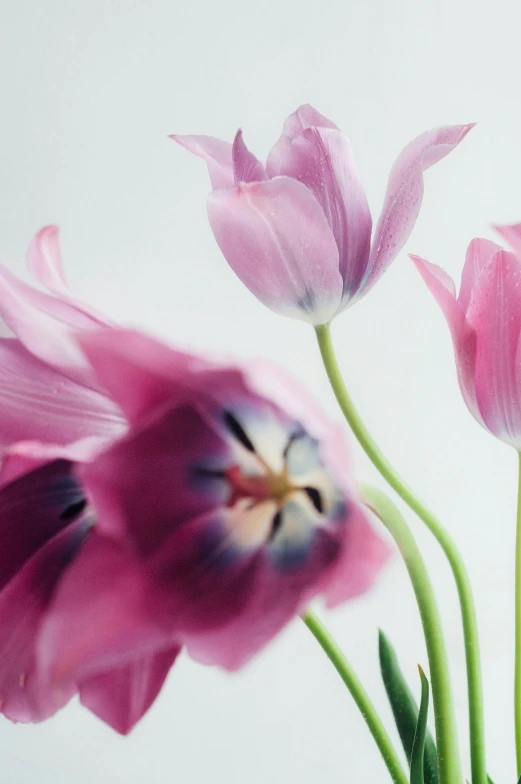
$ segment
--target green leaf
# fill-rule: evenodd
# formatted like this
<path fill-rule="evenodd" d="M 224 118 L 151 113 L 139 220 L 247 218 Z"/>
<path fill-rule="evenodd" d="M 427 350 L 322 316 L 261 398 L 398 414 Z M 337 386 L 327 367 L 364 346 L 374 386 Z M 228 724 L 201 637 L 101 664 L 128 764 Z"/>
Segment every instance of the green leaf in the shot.
<path fill-rule="evenodd" d="M 418 706 L 401 672 L 395 652 L 391 644 L 380 629 L 379 634 L 379 652 L 381 673 L 396 724 L 407 759 L 410 764 L 415 733 L 418 721 Z M 424 761 L 424 774 L 425 784 L 438 784 L 438 771 L 436 747 L 432 737 L 428 731 L 425 738 Z"/>
<path fill-rule="evenodd" d="M 424 753 L 427 728 L 427 724 L 429 700 L 429 683 L 421 667 L 418 666 L 421 682 L 421 699 L 413 745 L 411 756 L 410 771 L 410 780 L 411 784 L 425 784 L 424 777 Z"/>

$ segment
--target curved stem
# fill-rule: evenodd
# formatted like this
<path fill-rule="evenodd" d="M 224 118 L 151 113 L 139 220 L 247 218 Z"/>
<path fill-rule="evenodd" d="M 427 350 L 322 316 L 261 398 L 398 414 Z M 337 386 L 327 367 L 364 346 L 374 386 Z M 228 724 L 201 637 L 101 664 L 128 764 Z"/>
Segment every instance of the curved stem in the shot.
<path fill-rule="evenodd" d="M 317 337 L 324 365 L 337 400 L 354 434 L 367 455 L 389 484 L 402 499 L 422 520 L 437 540 L 445 554 L 452 570 L 457 588 L 463 625 L 467 673 L 467 680 L 469 711 L 470 745 L 472 772 L 472 784 L 487 784 L 482 686 L 479 642 L 476 613 L 470 581 L 462 558 L 453 540 L 437 518 L 423 503 L 405 483 L 381 451 L 364 424 L 351 399 L 342 377 L 334 353 L 328 325 L 316 328 Z"/>
<path fill-rule="evenodd" d="M 410 577 L 420 613 L 428 655 L 430 671 L 436 728 L 440 781 L 449 784 L 460 784 L 462 780 L 456 732 L 456 727 L 451 689 L 448 658 L 444 640 L 442 625 L 433 587 L 422 556 L 414 538 L 401 513 L 391 500 L 380 490 L 362 484 L 361 489 L 364 502 L 373 510 L 392 535 L 399 549 Z"/>
<path fill-rule="evenodd" d="M 521 777 L 521 452 L 519 458 L 518 481 L 517 519 L 516 542 L 515 587 L 515 670 L 514 693 L 515 731 L 517 766 L 517 775 Z"/>
<path fill-rule="evenodd" d="M 323 649 L 346 685 L 362 715 L 378 747 L 392 779 L 395 784 L 408 784 L 408 778 L 400 762 L 396 752 L 383 724 L 372 702 L 357 676 L 338 645 L 322 623 L 312 612 L 308 612 L 302 619 Z"/>

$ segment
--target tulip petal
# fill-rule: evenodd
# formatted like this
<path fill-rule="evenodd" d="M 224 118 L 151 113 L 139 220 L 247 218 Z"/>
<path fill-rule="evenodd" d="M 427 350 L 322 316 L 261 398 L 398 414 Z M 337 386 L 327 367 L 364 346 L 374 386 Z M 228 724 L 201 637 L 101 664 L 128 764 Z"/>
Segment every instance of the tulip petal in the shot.
<path fill-rule="evenodd" d="M 234 179 L 236 185 L 242 182 L 253 182 L 266 180 L 267 176 L 264 167 L 260 161 L 249 151 L 244 142 L 241 129 L 239 129 L 235 137 L 233 144 L 232 152 Z"/>
<path fill-rule="evenodd" d="M 27 258 L 29 270 L 34 276 L 45 288 L 58 295 L 69 296 L 68 289 L 64 275 L 59 240 L 59 231 L 57 226 L 50 225 L 43 228 L 36 235 L 28 249 Z"/>
<path fill-rule="evenodd" d="M 516 361 L 521 325 L 521 312 L 519 308 L 519 290 L 521 286 L 521 263 L 514 254 L 500 250 L 482 271 L 473 289 L 471 302 L 467 312 L 467 320 L 476 332 L 477 348 L 475 374 L 476 398 L 480 413 L 486 427 L 498 437 L 520 448 L 521 408 L 517 392 Z"/>
<path fill-rule="evenodd" d="M 96 382 L 86 360 L 71 334 L 71 330 L 94 330 L 107 325 L 70 302 L 52 296 L 32 288 L 19 280 L 6 269 L 0 268 L 0 316 L 24 346 L 33 354 L 47 364 L 54 366 L 70 378 L 86 385 L 96 387 Z"/>
<path fill-rule="evenodd" d="M 331 128 L 336 129 L 337 127 L 334 123 L 308 104 L 302 105 L 285 120 L 281 136 L 268 155 L 267 164 L 267 171 L 269 176 L 272 177 L 279 175 L 290 149 L 293 139 L 303 131 L 308 128 Z"/>
<path fill-rule="evenodd" d="M 39 549 L 0 592 L 0 711 L 10 719 L 16 721 L 39 721 L 52 715 L 70 699 L 75 690 L 72 686 L 58 690 L 39 681 L 35 664 L 35 652 L 38 636 L 56 585 L 86 537 L 89 526 L 81 519 L 59 533 Z"/>
<path fill-rule="evenodd" d="M 223 254 L 234 271 L 255 296 L 275 312 L 317 324 L 327 323 L 338 308 L 342 292 L 342 279 L 339 272 L 338 249 L 324 213 L 317 201 L 304 185 L 288 177 L 278 177 L 270 181 L 242 184 L 238 187 L 215 191 L 209 197 L 208 210 L 211 227 Z"/>
<path fill-rule="evenodd" d="M 37 649 L 38 673 L 42 683 L 54 684 L 56 688 L 66 688 L 71 683 L 79 684 L 92 676 L 123 666 L 171 646 L 174 642 L 157 621 L 156 596 L 152 593 L 146 577 L 128 549 L 100 533 L 96 527 L 63 577 L 56 591 L 41 628 Z"/>
<path fill-rule="evenodd" d="M 501 225 L 503 226 L 495 225 L 494 227 L 509 244 L 517 255 L 521 257 L 521 224 L 511 224 L 509 225 Z"/>
<path fill-rule="evenodd" d="M 229 187 L 234 185 L 232 154 L 232 146 L 229 142 L 225 142 L 213 137 L 201 135 L 171 135 L 170 138 L 192 153 L 206 161 L 210 177 L 212 188 L 216 189 Z"/>
<path fill-rule="evenodd" d="M 181 650 L 179 646 L 174 646 L 162 651 L 146 656 L 115 669 L 92 676 L 79 684 L 80 701 L 87 708 L 118 732 L 125 735 L 129 733 L 151 706 L 158 695 L 172 666 Z"/>
<path fill-rule="evenodd" d="M 336 241 L 339 251 L 339 269 L 344 282 L 344 298 L 356 292 L 365 272 L 369 255 L 371 232 L 371 217 L 365 194 L 356 169 L 351 147 L 347 138 L 337 129 L 312 127 L 305 130 L 295 137 L 281 168 L 281 173 L 300 181 L 312 192 L 323 209 Z"/>
<path fill-rule="evenodd" d="M 99 527 L 110 535 L 132 543 L 141 553 L 150 553 L 156 550 L 173 529 L 227 501 L 228 490 L 223 477 L 211 474 L 227 466 L 229 452 L 222 439 L 194 407 L 184 406 L 156 414 L 154 424 L 119 442 L 81 470 L 82 480 L 96 509 Z M 116 495 L 120 501 L 115 505 L 112 498 Z"/>
<path fill-rule="evenodd" d="M 423 172 L 443 158 L 459 144 L 474 125 L 468 125 L 443 127 L 424 133 L 409 143 L 398 157 L 391 171 L 383 207 L 373 239 L 370 260 L 363 286 L 363 292 L 367 291 L 379 278 L 399 252 L 407 240 L 418 216 L 424 192 Z"/>
<path fill-rule="evenodd" d="M 85 438 L 67 445 L 44 443 L 37 441 L 21 441 L 13 444 L 3 450 L 0 466 L 0 489 L 40 467 L 56 460 L 66 460 L 72 462 L 84 462 L 91 459 L 107 445 L 107 439 L 96 437 Z"/>
<path fill-rule="evenodd" d="M 31 355 L 18 341 L 11 339 L 0 339 L 0 362 L 2 369 L 0 376 L 0 447 L 20 441 L 34 440 L 56 444 L 66 444 L 86 437 L 97 436 L 104 438 L 115 437 L 124 430 L 124 422 L 117 406 L 104 395 L 66 378 Z"/>
<path fill-rule="evenodd" d="M 0 489 L 0 551 L 2 555 L 0 562 L 0 589 L 5 587 L 27 560 L 70 523 L 76 509 L 81 510 L 85 498 L 73 473 L 71 464 L 63 460 L 58 460 L 38 468 Z"/>
<path fill-rule="evenodd" d="M 358 502 L 352 502 L 349 519 L 345 532 L 345 538 L 342 551 L 342 555 L 325 589 L 326 606 L 333 607 L 349 599 L 364 593 L 373 586 L 380 571 L 387 562 L 393 552 L 388 544 L 374 530 L 367 517 L 366 513 Z"/>
<path fill-rule="evenodd" d="M 471 241 L 467 250 L 465 262 L 462 273 L 460 292 L 458 300 L 463 311 L 466 312 L 471 300 L 473 288 L 483 268 L 487 266 L 497 252 L 503 249 L 495 243 L 485 239 L 477 238 Z"/>

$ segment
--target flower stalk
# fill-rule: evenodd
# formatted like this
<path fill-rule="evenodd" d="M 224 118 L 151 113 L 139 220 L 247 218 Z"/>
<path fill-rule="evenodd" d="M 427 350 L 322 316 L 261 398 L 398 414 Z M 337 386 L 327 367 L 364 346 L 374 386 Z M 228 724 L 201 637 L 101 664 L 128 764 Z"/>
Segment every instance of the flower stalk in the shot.
<path fill-rule="evenodd" d="M 521 776 L 521 451 L 518 457 L 519 462 L 518 473 L 517 527 L 516 532 L 516 551 L 515 574 L 515 662 L 514 695 L 515 732 L 516 748 L 517 770 L 518 777 Z"/>
<path fill-rule="evenodd" d="M 405 483 L 382 452 L 370 434 L 354 405 L 343 379 L 333 348 L 329 326 L 325 325 L 315 329 L 324 365 L 333 390 L 342 411 L 355 436 L 370 459 L 383 477 L 408 506 L 418 515 L 437 540 L 446 556 L 455 579 L 461 611 L 466 656 L 472 784 L 487 784 L 483 701 L 479 641 L 476 612 L 470 581 L 462 558 L 453 540 L 437 518 Z"/>

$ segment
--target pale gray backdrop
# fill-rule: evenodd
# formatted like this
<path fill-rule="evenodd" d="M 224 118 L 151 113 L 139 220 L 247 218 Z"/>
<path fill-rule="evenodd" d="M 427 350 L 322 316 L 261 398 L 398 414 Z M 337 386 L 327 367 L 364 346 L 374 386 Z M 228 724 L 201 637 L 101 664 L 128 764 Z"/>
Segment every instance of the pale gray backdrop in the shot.
<path fill-rule="evenodd" d="M 406 249 L 425 255 L 459 278 L 467 242 L 475 235 L 493 236 L 488 223 L 521 220 L 521 118 L 518 2 L 505 0 L 295 0 L 176 2 L 172 0 L 2 0 L 0 42 L 0 258 L 24 275 L 24 251 L 34 231 L 52 221 L 62 226 L 66 268 L 74 292 L 122 323 L 138 325 L 188 347 L 271 357 L 296 372 L 337 416 L 309 328 L 271 314 L 247 292 L 222 260 L 206 222 L 207 177 L 204 165 L 167 139 L 169 133 L 207 133 L 231 139 L 240 125 L 251 148 L 263 155 L 279 134 L 283 118 L 302 102 L 311 102 L 350 134 L 373 209 L 379 210 L 390 164 L 402 146 L 418 133 L 439 124 L 479 122 L 458 150 L 427 174 L 425 207 Z M 209 782 L 232 784 L 382 784 L 389 780 L 368 731 L 336 676 L 303 625 L 297 621 L 241 675 L 229 676 L 180 659 L 157 703 L 129 738 L 122 739 L 74 703 L 46 725 L 24 727 L 0 721 L 1 776 L 5 784 L 198 784 Z M 404 251 L 369 297 L 333 325 L 341 360 L 361 410 L 390 457 L 443 518 L 465 552 L 478 602 L 484 653 L 490 771 L 497 784 L 514 782 L 512 714 L 512 589 L 516 456 L 475 425 L 458 394 L 447 326 Z M 381 624 L 395 642 L 414 683 L 416 662 L 426 662 L 422 637 L 405 571 L 397 560 L 371 596 L 328 615 L 327 620 L 359 671 L 386 719 L 391 720 L 378 676 L 376 628 Z M 466 764 L 465 687 L 458 607 L 450 574 L 435 545 L 409 515 L 425 548 L 443 606 Z M 363 455 L 354 447 L 358 475 L 365 480 L 379 480 Z"/>

